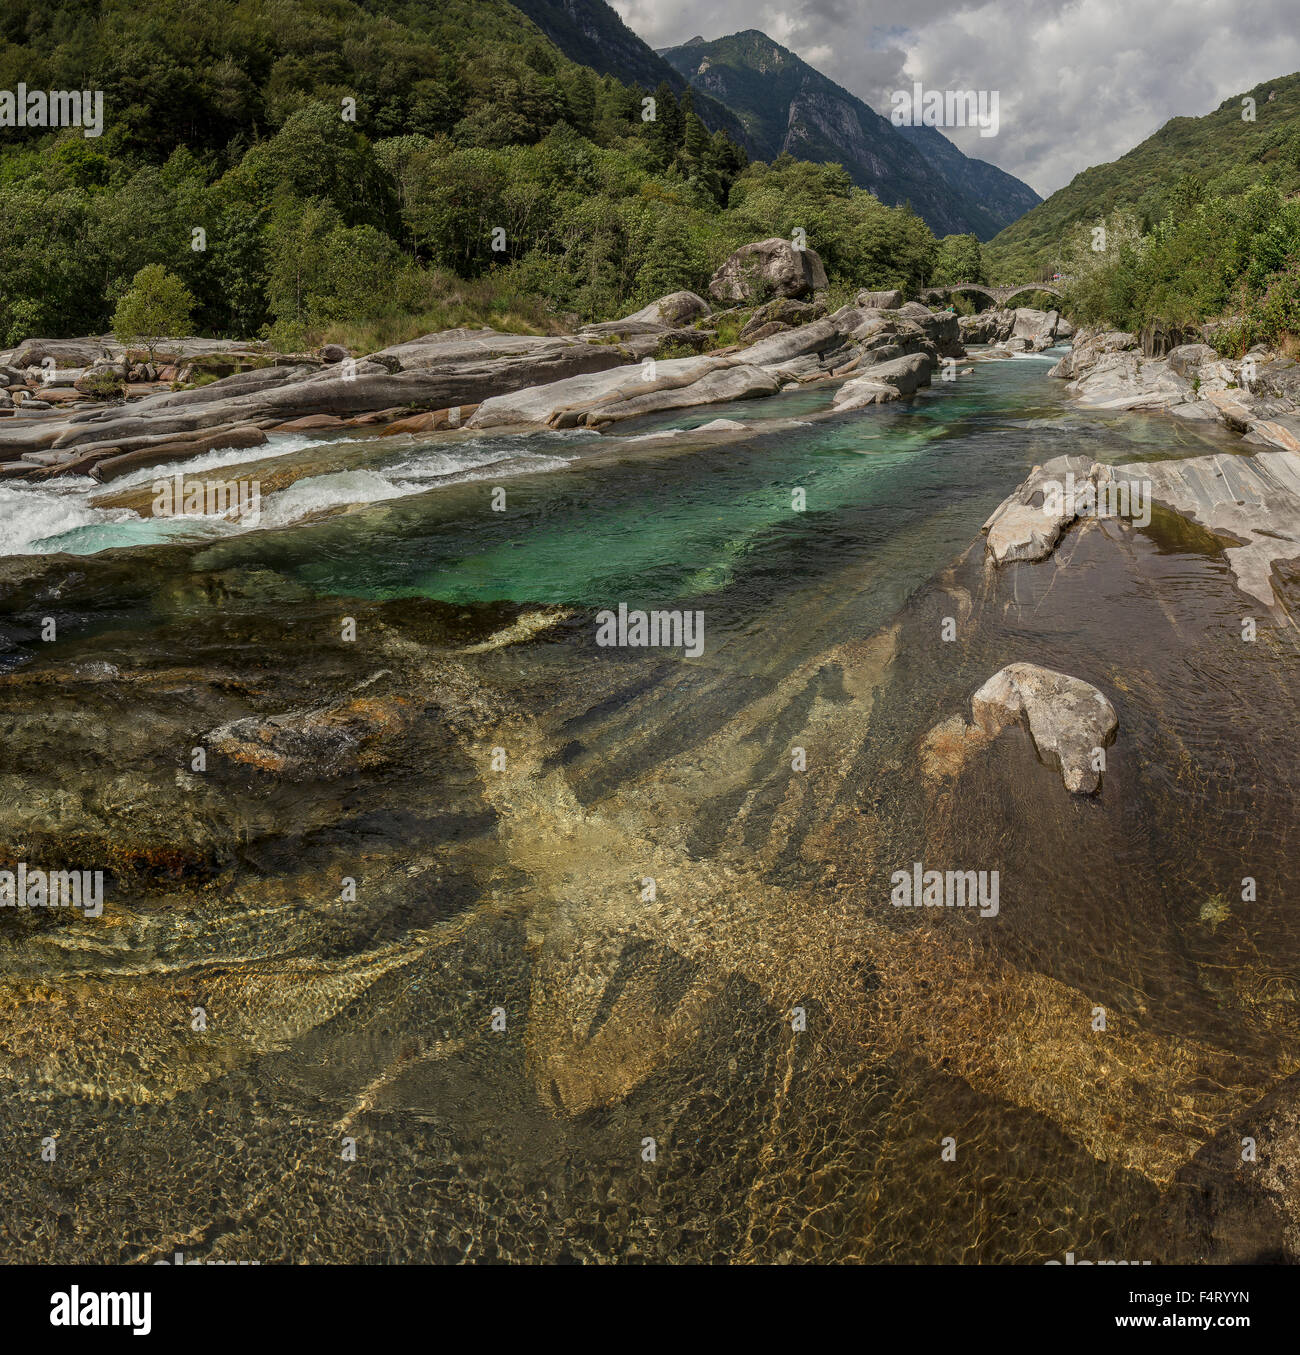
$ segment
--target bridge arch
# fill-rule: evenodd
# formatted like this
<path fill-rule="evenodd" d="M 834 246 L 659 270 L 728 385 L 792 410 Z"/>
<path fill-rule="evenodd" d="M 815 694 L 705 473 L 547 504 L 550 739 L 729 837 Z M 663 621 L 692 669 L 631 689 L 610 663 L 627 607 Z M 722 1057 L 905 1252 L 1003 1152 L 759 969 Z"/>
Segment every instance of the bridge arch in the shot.
<path fill-rule="evenodd" d="M 1025 292 L 1039 291 L 1047 293 L 1059 299 L 1063 297 L 1062 284 L 1068 283 L 1069 278 L 1062 277 L 1054 282 L 1033 281 L 1008 285 L 990 285 L 967 281 L 954 284 L 924 289 L 921 294 L 923 300 L 944 300 L 959 292 L 981 294 L 1003 308 L 1010 299 Z"/>

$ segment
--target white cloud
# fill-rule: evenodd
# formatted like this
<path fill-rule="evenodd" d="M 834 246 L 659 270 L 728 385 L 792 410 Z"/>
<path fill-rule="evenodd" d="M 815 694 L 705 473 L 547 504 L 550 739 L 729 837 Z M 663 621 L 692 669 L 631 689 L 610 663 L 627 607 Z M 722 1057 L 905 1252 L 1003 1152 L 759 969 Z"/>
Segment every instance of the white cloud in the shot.
<path fill-rule="evenodd" d="M 708 0 L 610 0 L 630 27 L 655 48 L 683 42 L 697 34 L 711 39 L 746 28 L 759 28 L 886 115 L 891 91 L 919 81 L 928 88 L 999 90 L 1000 135 L 983 139 L 973 130 L 950 133 L 965 152 L 993 162 L 1048 195 L 1089 165 L 1116 159 L 1174 116 L 1208 113 L 1227 97 L 1300 68 L 1300 32 L 1293 0 L 1109 0 L 918 0 L 887 6 L 875 0 Z"/>

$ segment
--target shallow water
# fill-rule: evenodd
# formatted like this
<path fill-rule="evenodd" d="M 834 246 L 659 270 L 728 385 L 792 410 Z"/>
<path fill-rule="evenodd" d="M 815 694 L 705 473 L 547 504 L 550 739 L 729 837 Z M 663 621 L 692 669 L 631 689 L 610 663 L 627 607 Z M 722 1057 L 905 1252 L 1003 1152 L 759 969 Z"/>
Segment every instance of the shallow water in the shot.
<path fill-rule="evenodd" d="M 349 471 L 330 471 L 331 439 L 292 446 L 322 465 L 265 505 L 278 531 L 208 530 L 146 551 L 12 561 L 0 584 L 12 676 L 0 687 L 0 846 L 14 859 L 104 863 L 110 879 L 103 919 L 0 914 L 6 1024 L 4 1117 L 19 1139 L 61 1134 L 60 1175 L 10 1159 L 3 1247 L 14 1259 L 146 1259 L 171 1253 L 245 1260 L 549 1259 L 979 1261 L 1257 1259 L 1300 1254 L 1279 1146 L 1293 1142 L 1297 1033 L 1295 640 L 1268 617 L 1252 646 L 1220 543 L 1163 513 L 1145 530 L 1092 522 L 1071 530 L 1053 562 L 988 573 L 976 547 L 980 524 L 1033 463 L 1066 451 L 1111 461 L 1249 450 L 1227 435 L 1151 415 L 1081 412 L 1037 358 L 991 362 L 910 402 L 824 420 L 824 388 L 588 435 L 378 445 Z M 1075 800 L 1015 728 L 947 775 L 927 775 L 921 741 L 1001 665 L 1036 661 L 1097 683 L 1121 716 L 1100 796 Z M 360 723 L 269 770 L 259 753 L 190 770 L 189 753 L 215 726 L 341 702 Z M 1000 874 L 998 915 L 890 906 L 891 873 L 914 862 Z M 703 612 L 704 653 L 597 647 L 595 612 L 622 604 Z M 644 436 L 724 417 L 754 424 L 752 434 L 715 446 Z M 1253 1175 L 1236 1170 L 1245 1134 L 1271 1147 Z M 372 501 L 356 512 L 302 521 L 352 495 Z M 59 619 L 57 644 L 36 638 L 46 614 Z"/>

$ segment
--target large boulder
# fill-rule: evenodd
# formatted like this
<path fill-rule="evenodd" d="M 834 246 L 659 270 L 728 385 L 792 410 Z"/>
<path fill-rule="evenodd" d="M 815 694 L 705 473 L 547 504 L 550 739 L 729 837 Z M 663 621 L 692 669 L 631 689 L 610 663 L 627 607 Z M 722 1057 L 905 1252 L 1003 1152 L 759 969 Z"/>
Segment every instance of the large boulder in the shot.
<path fill-rule="evenodd" d="M 1015 318 L 1011 337 L 1018 337 L 1032 339 L 1042 336 L 1050 336 L 1054 333 L 1056 321 L 1060 318 L 1056 311 L 1046 312 L 1033 308 L 1023 307 L 1015 309 Z"/>
<path fill-rule="evenodd" d="M 882 403 L 912 394 L 919 388 L 931 384 L 931 365 L 928 357 L 921 353 L 913 353 L 874 365 L 842 386 L 833 399 L 833 407 L 838 411 L 844 412 L 875 403 Z"/>
<path fill-rule="evenodd" d="M 1144 409 L 1177 412 L 1187 407 L 1197 408 L 1196 390 L 1192 383 L 1175 373 L 1164 360 L 1144 358 L 1139 352 L 1130 350 L 1104 354 L 1071 384 L 1071 392 L 1081 403 L 1098 408 L 1123 410 Z"/>
<path fill-rule="evenodd" d="M 688 290 L 681 290 L 657 299 L 625 319 L 632 321 L 640 321 L 672 327 L 680 327 L 711 314 L 711 308 L 705 300 L 697 294 Z"/>
<path fill-rule="evenodd" d="M 1085 374 L 1106 354 L 1131 351 L 1139 347 L 1138 336 L 1128 332 L 1085 327 L 1074 333 L 1071 350 L 1047 372 L 1049 376 L 1069 380 L 1074 380 Z"/>
<path fill-rule="evenodd" d="M 732 254 L 721 266 L 710 281 L 709 294 L 718 302 L 760 302 L 775 296 L 804 297 L 829 285 L 819 254 L 809 248 L 797 248 L 788 240 L 775 237 L 743 246 Z"/>
<path fill-rule="evenodd" d="M 1016 309 L 1010 335 L 1001 343 L 1008 351 L 1041 352 L 1057 343 L 1062 322 L 1058 311 L 1043 311 L 1033 308 L 1023 307 Z"/>
<path fill-rule="evenodd" d="M 897 314 L 921 328 L 939 355 L 959 357 L 966 355 L 961 340 L 959 319 L 955 313 L 947 310 L 933 311 L 919 302 L 909 302 L 898 310 Z"/>
<path fill-rule="evenodd" d="M 752 363 L 711 355 L 661 361 L 649 372 L 639 364 L 569 378 L 490 398 L 482 403 L 466 426 L 474 431 L 498 428 L 598 426 L 626 418 L 672 409 L 687 408 L 776 393 L 780 378 Z"/>
<path fill-rule="evenodd" d="M 1010 338 L 1016 322 L 1017 312 L 1013 310 L 994 308 L 972 315 L 959 317 L 958 322 L 960 339 L 965 343 L 996 343 Z"/>
<path fill-rule="evenodd" d="M 994 738 L 1008 725 L 1019 722 L 1026 724 L 1039 756 L 1058 764 L 1066 789 L 1075 794 L 1093 794 L 1100 788 L 1101 776 L 1096 767 L 1098 752 L 1112 742 L 1119 722 L 1113 705 L 1098 688 L 1078 678 L 1030 663 L 1011 663 L 988 680 L 972 697 L 973 725 L 987 738 Z"/>
<path fill-rule="evenodd" d="M 708 303 L 698 295 L 683 289 L 660 298 L 628 316 L 615 320 L 584 325 L 579 334 L 596 337 L 610 337 L 662 333 L 678 330 L 712 313 Z"/>
<path fill-rule="evenodd" d="M 855 305 L 862 308 L 873 309 L 892 310 L 901 308 L 904 303 L 903 293 L 898 290 L 886 290 L 874 291 L 863 289 L 856 294 Z"/>

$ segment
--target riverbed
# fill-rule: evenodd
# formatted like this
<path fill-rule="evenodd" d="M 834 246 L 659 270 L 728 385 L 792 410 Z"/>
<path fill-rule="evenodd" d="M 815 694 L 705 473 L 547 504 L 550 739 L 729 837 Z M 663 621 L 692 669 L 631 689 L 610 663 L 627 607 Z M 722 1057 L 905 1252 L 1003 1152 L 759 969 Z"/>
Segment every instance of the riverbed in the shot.
<path fill-rule="evenodd" d="M 1052 354 L 994 361 L 901 403 L 831 417 L 826 386 L 592 433 L 360 441 L 275 438 L 259 457 L 306 459 L 310 471 L 266 498 L 260 531 L 214 521 L 158 523 L 92 507 L 93 484 L 2 487 L 0 851 L 12 860 L 106 872 L 101 918 L 0 910 L 5 1129 L 10 1226 L 0 1250 L 8 1260 L 393 1260 L 1030 1262 L 1297 1259 L 1296 1204 L 1281 1152 L 1300 1135 L 1291 1085 L 1300 1069 L 1295 795 L 1300 763 L 1295 631 L 1238 592 L 1218 539 L 1160 509 L 1149 526 L 1080 522 L 1046 563 L 989 569 L 979 526 L 1033 465 L 1065 451 L 1111 462 L 1249 451 L 1223 430 L 1146 415 L 1079 410 L 1046 374 Z M 1120 715 L 1099 796 L 1071 797 L 1022 730 L 936 761 L 926 739 L 1010 661 L 1037 662 L 1095 683 Z M 998 913 L 892 907 L 890 877 L 914 865 L 999 874 Z M 599 614 L 621 607 L 699 615 L 703 650 L 598 645 Z M 722 416 L 748 427 L 716 445 L 679 432 Z M 39 1159 L 47 1135 L 58 1139 L 57 1170 Z M 231 476 L 248 452 L 211 464 Z"/>

